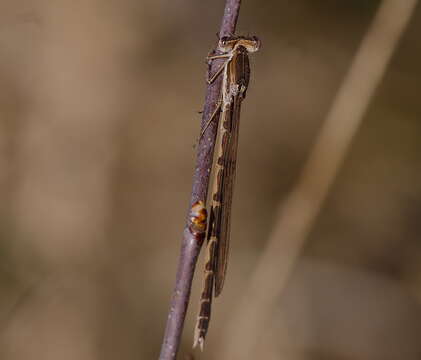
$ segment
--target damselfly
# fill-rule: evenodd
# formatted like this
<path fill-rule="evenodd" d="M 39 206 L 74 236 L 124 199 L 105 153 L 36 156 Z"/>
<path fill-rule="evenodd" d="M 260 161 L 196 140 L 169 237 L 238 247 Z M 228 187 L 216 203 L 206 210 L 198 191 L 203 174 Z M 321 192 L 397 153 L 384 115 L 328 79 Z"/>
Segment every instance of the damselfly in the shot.
<path fill-rule="evenodd" d="M 213 169 L 213 180 L 209 218 L 206 237 L 207 241 L 207 252 L 205 262 L 204 286 L 201 295 L 199 311 L 194 338 L 194 346 L 199 345 L 203 349 L 204 342 L 209 325 L 213 292 L 217 296 L 222 292 L 227 266 L 230 231 L 230 217 L 236 166 L 239 124 L 241 103 L 245 97 L 250 77 L 250 70 L 248 53 L 256 52 L 260 47 L 260 40 L 255 37 L 232 36 L 220 38 L 218 45 L 219 55 L 208 56 L 209 61 L 216 59 L 225 59 L 224 63 L 210 78 L 207 82 L 211 83 L 219 76 L 223 76 L 220 100 L 207 125 L 212 121 L 219 121 L 218 134 L 215 147 L 216 153 Z"/>

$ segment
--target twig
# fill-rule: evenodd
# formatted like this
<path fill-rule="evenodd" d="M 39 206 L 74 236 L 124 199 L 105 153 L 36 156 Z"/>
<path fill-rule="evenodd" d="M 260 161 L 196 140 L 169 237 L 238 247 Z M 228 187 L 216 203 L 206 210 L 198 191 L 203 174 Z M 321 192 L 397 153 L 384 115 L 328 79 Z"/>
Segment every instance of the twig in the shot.
<path fill-rule="evenodd" d="M 183 235 L 181 250 L 176 277 L 176 282 L 172 297 L 165 333 L 161 349 L 160 360 L 172 360 L 176 358 L 179 347 L 187 309 L 190 297 L 191 287 L 194 272 L 197 260 L 202 244 L 201 237 L 192 230 L 192 218 L 191 209 L 193 205 L 201 201 L 205 202 L 207 195 L 210 173 L 217 130 L 216 124 L 210 124 L 199 141 L 190 203 L 186 226 Z M 241 0 L 227 0 L 226 3 L 222 22 L 219 34 L 220 37 L 233 34 L 235 30 L 238 17 Z M 221 79 L 218 79 L 207 87 L 204 109 L 201 124 L 202 129 L 207 123 L 214 110 L 220 95 Z M 212 72 L 221 65 L 221 61 L 214 61 L 210 67 Z"/>
<path fill-rule="evenodd" d="M 222 337 L 223 343 L 215 357 L 219 359 L 253 359 L 257 357 L 253 351 L 256 344 L 257 334 L 263 334 L 274 308 L 275 301 L 285 286 L 291 270 L 298 256 L 306 238 L 321 208 L 339 169 L 342 164 L 354 136 L 362 120 L 371 99 L 387 68 L 388 63 L 409 21 L 417 3 L 417 0 L 398 1 L 394 0 L 383 0 L 373 21 L 359 48 L 348 72 L 335 98 L 299 180 L 287 199 L 280 207 L 278 221 L 254 272 L 251 278 L 247 289 L 228 324 Z"/>

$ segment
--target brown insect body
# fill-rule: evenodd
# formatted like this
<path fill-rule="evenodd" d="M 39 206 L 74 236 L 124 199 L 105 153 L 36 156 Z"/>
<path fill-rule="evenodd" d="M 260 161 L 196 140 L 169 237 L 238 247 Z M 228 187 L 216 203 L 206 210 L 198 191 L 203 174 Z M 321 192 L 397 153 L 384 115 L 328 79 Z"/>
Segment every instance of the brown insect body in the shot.
<path fill-rule="evenodd" d="M 198 344 L 203 348 L 204 340 L 208 329 L 211 312 L 213 293 L 217 296 L 221 293 L 224 283 L 228 261 L 231 211 L 233 191 L 235 178 L 241 102 L 245 98 L 250 76 L 250 70 L 248 53 L 256 51 L 260 48 L 260 41 L 255 37 L 250 38 L 242 37 L 224 37 L 220 39 L 218 49 L 226 54 L 213 56 L 209 59 L 220 58 L 228 58 L 221 69 L 209 81 L 213 81 L 222 72 L 223 78 L 221 94 L 220 113 L 218 136 L 216 146 L 216 159 L 213 171 L 214 177 L 207 234 L 207 252 L 205 262 L 204 286 L 201 296 L 199 313 L 195 330 L 194 347 Z"/>

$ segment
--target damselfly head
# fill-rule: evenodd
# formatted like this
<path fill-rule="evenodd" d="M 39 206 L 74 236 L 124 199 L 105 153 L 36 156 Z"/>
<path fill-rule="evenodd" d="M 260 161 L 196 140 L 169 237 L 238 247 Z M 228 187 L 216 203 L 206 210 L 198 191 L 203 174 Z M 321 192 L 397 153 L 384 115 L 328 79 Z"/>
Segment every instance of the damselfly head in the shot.
<path fill-rule="evenodd" d="M 220 38 L 218 46 L 218 50 L 222 52 L 227 53 L 231 51 L 240 46 L 244 47 L 248 52 L 255 52 L 259 50 L 261 45 L 261 41 L 255 36 L 248 37 L 244 36 L 225 36 Z"/>

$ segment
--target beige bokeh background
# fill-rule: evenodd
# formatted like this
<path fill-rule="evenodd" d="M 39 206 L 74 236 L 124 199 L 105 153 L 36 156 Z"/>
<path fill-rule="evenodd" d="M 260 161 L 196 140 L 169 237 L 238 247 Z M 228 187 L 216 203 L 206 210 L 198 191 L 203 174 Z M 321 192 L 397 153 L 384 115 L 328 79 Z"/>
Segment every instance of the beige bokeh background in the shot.
<path fill-rule="evenodd" d="M 5 1 L 0 4 L 0 267 L 0 359 L 81 359 L 157 359 L 163 334 L 191 187 L 191 182 L 204 90 L 205 56 L 215 42 L 224 3 L 187 0 L 167 1 L 52 1 Z M 418 38 L 421 27 L 421 9 L 417 8 L 371 104 L 339 175 L 286 286 L 265 329 L 256 329 L 257 346 L 262 359 L 419 359 L 421 322 L 421 250 L 419 217 L 421 213 L 421 135 L 419 89 L 421 54 Z M 193 353 L 199 359 L 213 359 L 226 326 L 274 225 L 277 208 L 293 186 L 317 132 L 378 5 L 378 1 L 249 1 L 243 0 L 238 33 L 259 35 L 263 49 L 252 58 L 252 78 L 242 116 L 237 181 L 233 211 L 231 255 L 226 289 L 216 302 L 205 354 Z M 197 275 L 179 358 L 191 352 L 193 326 L 201 280 Z M 276 284 L 277 276 L 263 280 Z"/>

